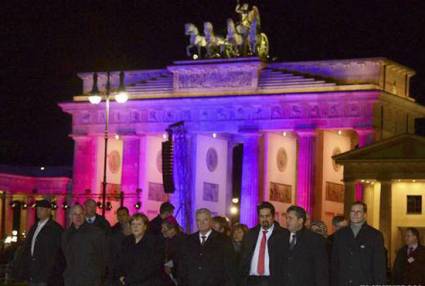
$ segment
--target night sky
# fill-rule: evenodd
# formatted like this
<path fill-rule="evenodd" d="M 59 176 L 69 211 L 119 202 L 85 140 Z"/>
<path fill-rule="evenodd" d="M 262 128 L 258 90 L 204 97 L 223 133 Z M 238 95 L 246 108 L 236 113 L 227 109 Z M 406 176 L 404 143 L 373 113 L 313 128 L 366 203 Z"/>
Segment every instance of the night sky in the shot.
<path fill-rule="evenodd" d="M 76 76 L 77 72 L 106 70 L 163 68 L 174 60 L 185 59 L 185 47 L 188 39 L 184 36 L 184 23 L 191 22 L 200 27 L 204 21 L 212 21 L 216 32 L 224 34 L 226 17 L 237 19 L 234 10 L 236 0 L 190 0 L 76 1 L 61 1 L 57 0 L 23 1 L 4 1 L 0 6 L 0 61 L 0 164 L 23 165 L 72 165 L 73 142 L 69 138 L 71 123 L 70 117 L 59 110 L 58 102 L 71 100 L 72 96 L 81 92 L 81 83 Z M 316 0 L 312 1 L 292 0 L 258 0 L 252 3 L 259 5 L 263 30 L 269 37 L 271 45 L 271 56 L 280 61 L 334 59 L 383 56 L 389 58 L 415 69 L 417 73 L 412 82 L 413 96 L 425 105 L 425 0 L 394 0 L 340 1 Z"/>

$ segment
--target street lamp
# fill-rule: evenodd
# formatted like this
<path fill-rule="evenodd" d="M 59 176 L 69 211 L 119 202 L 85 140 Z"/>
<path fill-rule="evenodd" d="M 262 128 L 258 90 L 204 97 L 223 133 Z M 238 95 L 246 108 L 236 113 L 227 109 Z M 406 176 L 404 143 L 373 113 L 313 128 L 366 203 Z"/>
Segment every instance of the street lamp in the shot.
<path fill-rule="evenodd" d="M 102 216 L 105 216 L 106 204 L 106 198 L 107 176 L 107 160 L 109 129 L 109 114 L 111 95 L 110 73 L 108 70 L 107 75 L 106 90 L 104 98 L 105 100 L 105 118 L 104 141 L 104 160 L 103 171 L 102 194 Z M 119 103 L 125 103 L 128 99 L 128 95 L 125 89 L 124 80 L 124 73 L 122 70 L 119 75 L 119 81 L 120 79 L 118 90 L 116 90 L 114 94 L 115 100 Z M 98 77 L 97 73 L 93 73 L 93 85 L 92 90 L 88 99 L 91 104 L 97 104 L 101 103 L 102 99 L 98 87 Z"/>

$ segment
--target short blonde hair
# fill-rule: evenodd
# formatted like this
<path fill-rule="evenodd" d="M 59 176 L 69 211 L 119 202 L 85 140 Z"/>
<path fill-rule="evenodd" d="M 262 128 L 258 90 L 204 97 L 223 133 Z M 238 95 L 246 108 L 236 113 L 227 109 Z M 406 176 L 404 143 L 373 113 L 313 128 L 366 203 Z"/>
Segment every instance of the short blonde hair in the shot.
<path fill-rule="evenodd" d="M 147 227 L 149 224 L 149 220 L 147 216 L 145 214 L 141 213 L 137 213 L 133 215 L 130 219 L 130 225 L 133 221 L 138 220 L 144 221 L 143 222 Z"/>

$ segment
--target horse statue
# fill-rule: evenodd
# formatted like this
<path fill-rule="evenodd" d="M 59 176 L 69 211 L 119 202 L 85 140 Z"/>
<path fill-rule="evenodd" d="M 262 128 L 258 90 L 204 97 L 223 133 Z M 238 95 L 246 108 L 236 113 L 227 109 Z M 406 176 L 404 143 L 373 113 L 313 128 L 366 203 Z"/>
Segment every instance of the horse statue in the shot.
<path fill-rule="evenodd" d="M 260 24 L 259 26 L 260 21 L 259 17 L 253 19 L 251 24 L 250 29 L 248 36 L 249 50 L 249 55 L 256 55 L 263 59 L 267 58 L 269 54 L 269 43 L 267 35 L 265 33 L 261 33 L 259 32 Z"/>
<path fill-rule="evenodd" d="M 237 31 L 242 35 L 244 41 L 243 46 L 243 55 L 256 55 L 262 58 L 266 58 L 268 56 L 269 48 L 269 44 L 267 36 L 263 33 L 260 33 L 260 29 L 261 25 L 259 9 L 254 5 L 250 10 L 248 3 L 241 4 L 237 4 L 235 11 L 240 15 L 240 21 L 236 27 Z"/>
<path fill-rule="evenodd" d="M 199 30 L 198 29 L 195 25 L 191 23 L 187 23 L 186 25 L 185 23 L 185 35 L 190 37 L 189 38 L 189 44 L 186 48 L 186 52 L 187 56 L 191 57 L 196 55 L 197 57 L 201 57 L 201 49 L 206 47 L 207 45 L 205 38 L 199 34 Z M 196 53 L 192 53 L 192 49 L 196 48 Z"/>
<path fill-rule="evenodd" d="M 224 48 L 222 50 L 222 54 L 227 57 L 235 57 L 240 56 L 241 52 L 242 52 L 242 48 L 244 41 L 242 35 L 237 32 L 233 19 L 229 18 L 228 20 L 227 18 L 227 36 L 226 36 Z"/>
<path fill-rule="evenodd" d="M 205 22 L 204 25 L 204 35 L 206 43 L 206 57 L 209 58 L 216 58 L 221 57 L 221 51 L 224 44 L 225 46 L 225 41 L 223 37 L 217 36 L 215 35 L 212 23 L 210 22 Z"/>

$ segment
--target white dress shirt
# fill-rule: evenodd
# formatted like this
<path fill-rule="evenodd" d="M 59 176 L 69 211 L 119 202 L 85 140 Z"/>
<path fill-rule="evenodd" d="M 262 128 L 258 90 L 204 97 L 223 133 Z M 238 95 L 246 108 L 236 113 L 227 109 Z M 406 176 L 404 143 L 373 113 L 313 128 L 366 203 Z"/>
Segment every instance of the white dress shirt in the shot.
<path fill-rule="evenodd" d="M 248 274 L 251 276 L 259 276 L 258 271 L 258 264 L 259 254 L 261 242 L 263 235 L 263 231 L 266 229 L 260 228 L 254 252 L 251 261 L 250 273 Z M 268 230 L 267 228 L 266 239 L 265 257 L 264 264 L 265 268 L 264 269 L 264 274 L 260 275 L 262 276 L 270 276 L 269 259 L 268 245 L 268 241 L 272 233 L 274 228 L 274 223 Z"/>
<path fill-rule="evenodd" d="M 88 223 L 93 224 L 95 222 L 96 216 L 92 216 L 94 217 L 87 217 L 86 220 Z"/>
<path fill-rule="evenodd" d="M 199 239 L 202 246 L 202 237 L 206 237 L 205 238 L 204 244 L 208 239 L 208 238 L 212 232 L 211 228 L 206 234 L 201 234 L 201 232 L 199 232 Z"/>
<path fill-rule="evenodd" d="M 34 253 L 34 251 L 36 239 L 38 235 L 42 229 L 46 224 L 48 222 L 49 218 L 46 219 L 42 221 L 39 221 L 36 229 L 32 238 L 31 245 L 31 255 L 35 254 Z"/>

